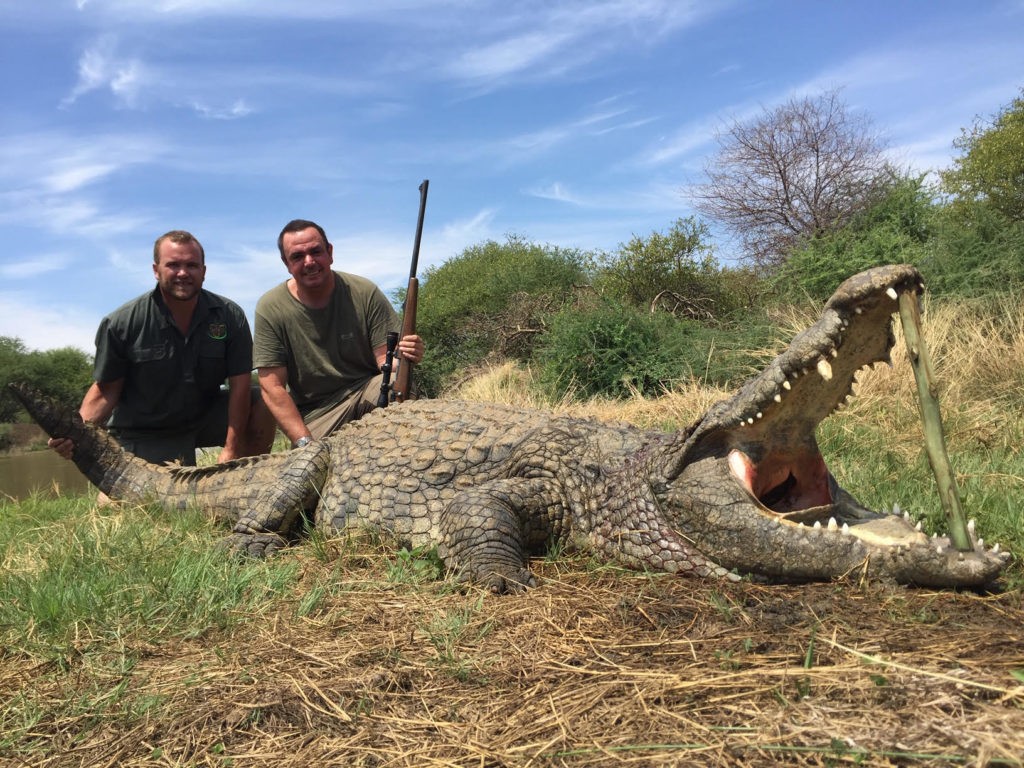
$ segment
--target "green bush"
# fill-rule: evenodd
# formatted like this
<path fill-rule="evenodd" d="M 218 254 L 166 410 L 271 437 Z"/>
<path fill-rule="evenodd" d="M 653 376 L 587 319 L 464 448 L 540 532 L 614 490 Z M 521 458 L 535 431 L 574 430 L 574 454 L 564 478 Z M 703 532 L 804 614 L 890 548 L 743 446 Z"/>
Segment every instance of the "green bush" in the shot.
<path fill-rule="evenodd" d="M 929 290 L 936 294 L 969 298 L 1006 291 L 1015 292 L 1024 289 L 1024 222 L 1011 221 L 983 201 L 969 206 L 962 204 L 945 208 L 936 219 L 936 234 L 921 265 Z"/>
<path fill-rule="evenodd" d="M 954 141 L 954 147 L 963 151 L 950 168 L 940 173 L 945 191 L 952 196 L 952 208 L 964 207 L 969 213 L 976 202 L 981 202 L 1011 222 L 1024 223 L 1024 127 L 1024 88 L 1020 95 L 1000 110 L 989 120 L 977 119 L 969 129 L 963 129 L 960 137 Z"/>
<path fill-rule="evenodd" d="M 22 380 L 66 406 L 76 410 L 92 380 L 92 363 L 88 355 L 79 349 L 69 347 L 44 351 L 29 351 L 19 339 L 11 337 L 0 337 L 0 422 L 14 422 L 22 411 L 20 405 L 7 391 L 6 384 Z"/>
<path fill-rule="evenodd" d="M 635 236 L 612 253 L 596 255 L 591 265 L 594 288 L 608 299 L 642 309 L 666 311 L 676 316 L 706 321 L 724 317 L 745 304 L 748 297 L 730 291 L 725 276 L 728 270 L 723 270 L 714 257 L 712 247 L 708 244 L 709 232 L 705 224 L 692 217 L 676 220 L 666 235 L 655 231 L 646 238 Z"/>
<path fill-rule="evenodd" d="M 893 179 L 886 192 L 875 204 L 860 214 L 848 226 L 818 236 L 793 252 L 773 277 L 773 283 L 778 295 L 785 300 L 798 301 L 808 298 L 821 301 L 828 298 L 839 284 L 849 276 L 873 267 L 896 263 L 920 264 L 926 257 L 928 240 L 932 236 L 936 209 L 931 192 L 919 177 Z"/>
<path fill-rule="evenodd" d="M 593 308 L 567 308 L 549 318 L 548 330 L 535 352 L 534 361 L 539 371 L 539 379 L 550 395 L 556 398 L 570 396 L 580 399 L 596 396 L 627 397 L 637 392 L 645 396 L 656 396 L 678 382 L 695 378 L 714 384 L 729 385 L 745 379 L 759 365 L 753 350 L 760 348 L 767 337 L 767 329 L 747 326 L 734 329 L 705 327 L 691 320 L 679 320 L 664 312 L 646 312 L 619 303 L 603 301 Z"/>
<path fill-rule="evenodd" d="M 424 395 L 436 395 L 460 377 L 461 372 L 476 367 L 489 356 L 526 360 L 543 330 L 544 318 L 561 307 L 586 280 L 583 264 L 585 255 L 578 251 L 531 243 L 518 236 L 509 236 L 505 243 L 489 241 L 467 248 L 463 253 L 425 272 L 419 295 L 417 325 L 428 346 L 428 353 L 417 371 L 418 386 Z"/>

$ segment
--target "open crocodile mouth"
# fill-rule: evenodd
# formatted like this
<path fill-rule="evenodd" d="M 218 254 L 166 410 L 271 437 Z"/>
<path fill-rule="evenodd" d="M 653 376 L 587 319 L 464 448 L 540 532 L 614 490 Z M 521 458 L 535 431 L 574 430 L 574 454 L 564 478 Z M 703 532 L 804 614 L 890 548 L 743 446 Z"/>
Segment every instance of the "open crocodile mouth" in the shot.
<path fill-rule="evenodd" d="M 818 425 L 853 397 L 853 386 L 859 373 L 879 362 L 888 363 L 895 340 L 891 322 L 901 293 L 921 294 L 920 276 L 913 269 L 894 267 L 871 275 L 852 278 L 826 305 L 819 321 L 793 339 L 788 347 L 716 413 L 717 424 L 703 437 L 719 447 L 713 451 L 727 457 L 729 472 L 764 514 L 789 523 L 836 528 L 859 525 L 887 515 L 866 510 L 836 485 L 813 437 Z"/>
<path fill-rule="evenodd" d="M 879 362 L 890 363 L 890 351 L 895 342 L 891 324 L 901 292 L 919 293 L 924 289 L 916 272 L 893 268 L 884 283 L 850 281 L 850 289 L 842 300 L 838 294 L 827 304 L 819 322 L 793 339 L 789 347 L 734 398 L 736 426 L 729 430 L 727 461 L 730 474 L 763 513 L 783 524 L 803 525 L 851 534 L 874 543 L 905 544 L 927 540 L 920 530 L 901 516 L 868 510 L 837 486 L 813 437 L 818 425 L 852 397 L 857 374 Z"/>
<path fill-rule="evenodd" d="M 728 464 L 731 475 L 757 505 L 762 514 L 773 518 L 780 523 L 823 530 L 854 537 L 872 545 L 889 547 L 921 545 L 928 543 L 920 522 L 915 523 L 908 513 L 899 514 L 898 506 L 894 507 L 895 514 L 870 510 L 860 505 L 848 494 L 841 491 L 830 475 L 821 454 L 810 454 L 796 460 L 791 456 L 773 455 L 757 464 L 742 450 L 734 449 L 728 455 Z"/>

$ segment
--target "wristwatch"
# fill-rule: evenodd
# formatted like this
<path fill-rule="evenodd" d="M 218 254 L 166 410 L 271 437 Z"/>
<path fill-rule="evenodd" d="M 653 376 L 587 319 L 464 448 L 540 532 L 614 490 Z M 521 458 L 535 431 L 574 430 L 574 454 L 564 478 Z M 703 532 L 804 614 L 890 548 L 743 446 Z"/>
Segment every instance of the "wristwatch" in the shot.
<path fill-rule="evenodd" d="M 298 439 L 292 443 L 292 449 L 301 448 L 308 444 L 312 442 L 311 438 L 307 436 L 303 436 Z"/>

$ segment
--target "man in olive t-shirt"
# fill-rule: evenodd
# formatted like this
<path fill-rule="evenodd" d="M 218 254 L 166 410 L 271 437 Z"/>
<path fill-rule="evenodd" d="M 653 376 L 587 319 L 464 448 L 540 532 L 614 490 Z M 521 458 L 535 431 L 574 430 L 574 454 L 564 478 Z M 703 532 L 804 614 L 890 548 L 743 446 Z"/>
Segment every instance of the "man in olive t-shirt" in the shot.
<path fill-rule="evenodd" d="M 333 271 L 333 247 L 320 226 L 308 220 L 294 220 L 285 226 L 277 240 L 282 261 L 292 277 L 263 295 L 256 306 L 254 333 L 254 364 L 257 369 L 265 403 L 292 444 L 298 446 L 330 434 L 342 424 L 358 418 L 376 406 L 382 382 L 380 369 L 386 358 L 386 333 L 399 330 L 398 316 L 379 288 L 366 278 Z M 398 359 L 418 363 L 423 359 L 424 346 L 421 337 L 411 334 L 399 340 L 396 352 Z"/>

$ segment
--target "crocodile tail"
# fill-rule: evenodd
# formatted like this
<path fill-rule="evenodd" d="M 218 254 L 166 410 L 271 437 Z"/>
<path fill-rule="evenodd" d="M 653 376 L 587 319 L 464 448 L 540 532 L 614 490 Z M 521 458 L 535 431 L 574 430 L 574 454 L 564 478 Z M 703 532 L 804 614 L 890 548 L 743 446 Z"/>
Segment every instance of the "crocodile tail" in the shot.
<path fill-rule="evenodd" d="M 143 501 L 148 498 L 157 476 L 166 470 L 150 465 L 125 451 L 115 439 L 102 427 L 82 419 L 78 412 L 69 409 L 24 383 L 9 383 L 9 389 L 31 416 L 50 437 L 71 439 L 74 444 L 72 460 L 81 472 L 97 487 L 112 498 L 128 501 Z"/>

